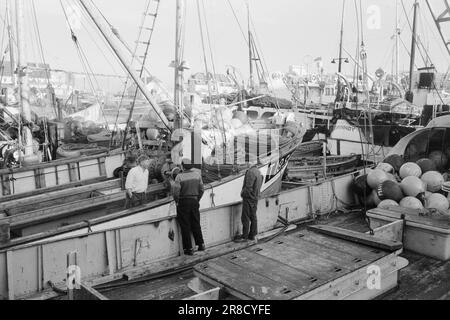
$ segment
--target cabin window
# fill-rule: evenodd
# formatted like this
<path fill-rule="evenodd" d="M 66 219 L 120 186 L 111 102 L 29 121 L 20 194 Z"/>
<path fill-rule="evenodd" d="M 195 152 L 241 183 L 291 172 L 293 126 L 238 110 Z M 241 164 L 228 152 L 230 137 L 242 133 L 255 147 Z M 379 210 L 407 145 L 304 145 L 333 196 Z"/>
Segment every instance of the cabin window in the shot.
<path fill-rule="evenodd" d="M 273 112 L 266 112 L 260 117 L 263 119 L 268 119 L 274 116 L 275 113 Z"/>
<path fill-rule="evenodd" d="M 438 151 L 445 155 L 446 155 L 448 150 L 450 156 L 450 129 L 440 128 L 433 128 L 433 129 L 422 132 L 412 139 L 406 149 L 405 154 L 405 161 L 415 162 L 420 159 L 429 157 L 430 153 Z"/>
<path fill-rule="evenodd" d="M 405 151 L 404 157 L 406 162 L 415 162 L 420 159 L 425 157 L 427 153 L 428 141 L 430 130 L 424 130 L 424 131 L 415 136 L 409 143 Z"/>
<path fill-rule="evenodd" d="M 248 110 L 247 113 L 248 118 L 252 119 L 250 120 L 254 120 L 258 119 L 259 114 L 257 113 L 259 112 L 255 111 Z"/>

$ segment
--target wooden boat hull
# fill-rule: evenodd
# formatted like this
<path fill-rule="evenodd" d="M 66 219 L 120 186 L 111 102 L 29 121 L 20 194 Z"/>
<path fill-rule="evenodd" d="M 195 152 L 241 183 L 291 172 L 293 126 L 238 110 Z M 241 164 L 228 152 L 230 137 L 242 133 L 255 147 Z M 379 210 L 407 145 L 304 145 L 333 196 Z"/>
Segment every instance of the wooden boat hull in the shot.
<path fill-rule="evenodd" d="M 114 151 L 110 153 L 104 153 L 96 155 L 57 160 L 47 163 L 42 163 L 21 168 L 5 169 L 0 169 L 0 202 L 14 195 L 22 194 L 36 190 L 48 188 L 90 179 L 99 177 L 112 178 L 114 170 L 122 165 L 125 157 L 124 152 L 118 151 Z"/>
<path fill-rule="evenodd" d="M 61 285 L 67 270 L 66 253 L 77 252 L 82 279 L 117 279 L 122 277 L 124 271 L 156 261 L 164 261 L 182 254 L 181 238 L 179 234 L 174 202 L 163 198 L 140 208 L 134 208 L 79 224 L 76 231 L 69 226 L 31 237 L 43 239 L 28 242 L 22 245 L 4 246 L 0 253 L 0 299 L 18 299 L 42 293 L 49 288 L 48 281 Z M 258 208 L 258 216 L 260 232 L 270 230 L 277 226 L 277 222 L 280 216 L 291 222 L 301 220 L 319 213 L 325 214 L 343 205 L 334 201 L 337 197 L 344 203 L 354 203 L 354 198 L 351 192 L 351 184 L 354 176 L 350 174 L 317 184 L 284 191 L 274 196 L 260 200 Z M 240 201 L 230 203 L 223 189 L 210 189 L 205 192 L 201 214 L 201 222 L 206 244 L 209 247 L 229 242 L 241 231 L 240 215 L 241 207 Z M 213 192 L 217 194 L 215 206 L 211 206 L 208 198 Z"/>
<path fill-rule="evenodd" d="M 311 141 L 302 143 L 294 152 L 292 156 L 293 158 L 304 157 L 312 157 L 319 156 L 323 154 L 323 144 L 324 142 L 320 140 L 314 140 L 316 141 Z"/>
<path fill-rule="evenodd" d="M 355 155 L 353 156 L 331 157 L 327 157 L 325 165 L 324 161 L 324 157 L 314 158 L 299 158 L 290 160 L 287 173 L 288 179 L 294 181 L 314 181 L 325 178 L 325 174 L 329 177 L 341 175 L 350 172 L 355 171 L 361 159 L 361 155 Z M 325 168 L 326 165 L 326 172 L 324 174 Z"/>

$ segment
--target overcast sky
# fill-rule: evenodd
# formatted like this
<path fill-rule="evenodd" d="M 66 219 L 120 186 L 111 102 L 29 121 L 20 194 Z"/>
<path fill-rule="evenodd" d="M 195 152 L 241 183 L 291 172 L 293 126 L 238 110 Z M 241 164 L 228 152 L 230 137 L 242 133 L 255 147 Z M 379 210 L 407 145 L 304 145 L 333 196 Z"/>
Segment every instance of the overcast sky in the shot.
<path fill-rule="evenodd" d="M 342 0 L 249 0 L 250 12 L 259 42 L 261 52 L 271 72 L 287 71 L 290 64 L 299 65 L 319 56 L 323 57 L 325 72 L 335 72 L 337 67 L 329 62 L 338 55 L 339 34 L 342 5 Z M 204 4 L 211 42 L 216 71 L 223 73 L 227 64 L 235 66 L 246 76 L 248 72 L 248 50 L 238 25 L 227 0 L 200 0 L 200 5 Z M 395 18 L 395 0 L 361 0 L 363 7 L 364 38 L 367 48 L 369 69 L 372 73 L 379 67 L 391 71 L 394 42 L 390 37 L 394 34 Z M 59 0 L 34 0 L 46 58 L 53 68 L 59 68 L 76 71 L 83 70 L 70 37 Z M 173 69 L 168 67 L 174 55 L 175 0 L 162 0 L 151 47 L 148 67 L 171 88 Z M 122 36 L 128 43 L 133 44 L 136 38 L 141 17 L 147 0 L 94 0 L 104 15 L 120 32 Z M 83 17 L 83 29 L 76 32 L 82 47 L 95 73 L 122 74 L 123 70 L 112 56 L 87 17 Z M 204 71 L 196 0 L 186 0 L 187 8 L 185 57 L 194 72 Z M 425 46 L 429 47 L 430 56 L 441 72 L 446 72 L 449 64 L 449 60 L 424 1 L 420 1 L 421 5 L 419 31 Z M 345 12 L 344 47 L 355 56 L 357 28 L 354 0 L 346 0 Z M 409 68 L 408 54 L 406 48 L 410 49 L 411 33 L 400 5 L 400 24 L 402 28 L 401 57 L 401 69 L 405 70 Z M 246 28 L 246 0 L 230 0 L 243 27 Z M 27 41 L 28 60 L 39 60 L 36 41 Z M 30 0 L 25 1 L 27 26 L 31 30 Z M 412 17 L 412 0 L 403 0 L 408 14 Z M 0 0 L 0 15 L 4 17 L 6 0 Z M 62 0 L 65 6 L 79 2 L 72 0 Z M 353 66 L 347 65 L 344 70 L 351 75 Z M 416 62 L 420 68 L 423 62 L 419 54 Z"/>

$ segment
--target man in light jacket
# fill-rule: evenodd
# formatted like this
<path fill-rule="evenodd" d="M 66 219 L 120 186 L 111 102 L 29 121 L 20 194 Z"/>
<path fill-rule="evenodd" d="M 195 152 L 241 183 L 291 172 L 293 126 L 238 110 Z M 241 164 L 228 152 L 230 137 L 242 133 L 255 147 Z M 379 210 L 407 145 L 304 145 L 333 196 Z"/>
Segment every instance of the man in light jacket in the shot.
<path fill-rule="evenodd" d="M 150 164 L 150 160 L 148 156 L 144 155 L 139 157 L 137 161 L 138 165 L 130 170 L 127 175 L 125 186 L 126 192 L 126 208 L 134 207 L 145 204 L 146 199 L 146 191 L 148 187 L 149 175 L 148 168 Z"/>

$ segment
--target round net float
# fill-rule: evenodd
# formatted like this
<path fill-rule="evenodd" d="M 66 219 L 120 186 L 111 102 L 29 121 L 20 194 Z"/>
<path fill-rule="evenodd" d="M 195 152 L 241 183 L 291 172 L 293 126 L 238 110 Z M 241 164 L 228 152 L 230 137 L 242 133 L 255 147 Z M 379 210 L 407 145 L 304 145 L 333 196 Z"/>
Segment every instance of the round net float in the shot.
<path fill-rule="evenodd" d="M 405 177 L 411 176 L 420 177 L 422 174 L 422 172 L 420 168 L 416 163 L 412 162 L 408 162 L 408 163 L 403 164 L 401 168 L 400 169 L 399 174 L 402 179 L 407 178 Z"/>
<path fill-rule="evenodd" d="M 426 186 L 423 181 L 419 178 L 414 176 L 409 176 L 405 178 L 404 178 L 400 184 L 401 189 L 403 193 L 407 196 L 415 197 L 420 194 L 425 192 L 426 190 Z"/>
<path fill-rule="evenodd" d="M 377 190 L 373 190 L 371 194 L 369 195 L 368 200 L 368 205 L 370 206 L 372 205 L 377 206 L 381 203 L 381 199 L 378 197 Z"/>
<path fill-rule="evenodd" d="M 443 175 L 436 171 L 429 171 L 422 175 L 421 179 L 423 182 L 427 184 L 427 191 L 434 192 L 432 193 L 440 191 L 444 182 L 444 180 Z"/>
<path fill-rule="evenodd" d="M 404 162 L 403 158 L 399 155 L 395 154 L 391 155 L 389 155 L 389 156 L 385 158 L 383 162 L 386 163 L 390 164 L 394 169 L 397 173 L 399 171 Z"/>
<path fill-rule="evenodd" d="M 440 211 L 446 212 L 449 208 L 449 200 L 443 195 L 438 193 L 434 193 L 428 197 L 425 202 L 425 207 L 428 209 L 436 209 Z"/>
<path fill-rule="evenodd" d="M 399 202 L 404 196 L 404 195 L 400 186 L 397 182 L 393 182 L 393 181 L 388 180 L 383 182 L 378 186 L 377 193 L 378 197 L 382 200 L 394 200 L 395 202 Z"/>
<path fill-rule="evenodd" d="M 386 200 L 384 200 L 379 203 L 378 208 L 383 209 L 389 209 L 391 207 L 398 207 L 399 205 L 396 201 L 388 199 Z"/>
<path fill-rule="evenodd" d="M 444 182 L 442 185 L 441 190 L 442 188 L 442 191 L 450 193 L 450 182 Z"/>
<path fill-rule="evenodd" d="M 431 160 L 427 158 L 421 158 L 423 159 L 419 159 L 416 163 L 421 168 L 422 174 L 423 174 L 429 171 L 436 171 L 436 167 L 435 163 Z"/>
<path fill-rule="evenodd" d="M 424 209 L 424 208 L 422 204 L 418 199 L 414 197 L 409 196 L 404 198 L 399 202 L 400 207 L 419 210 Z"/>
<path fill-rule="evenodd" d="M 394 182 L 398 182 L 396 176 L 390 173 L 387 173 L 388 179 L 389 180 Z"/>
<path fill-rule="evenodd" d="M 388 177 L 386 172 L 380 169 L 374 169 L 374 170 L 367 174 L 367 183 L 372 189 L 376 189 L 378 186 L 378 185 L 387 180 L 388 180 Z"/>
<path fill-rule="evenodd" d="M 395 171 L 394 168 L 391 164 L 382 162 L 378 164 L 376 168 L 384 171 L 387 173 L 393 173 Z"/>

